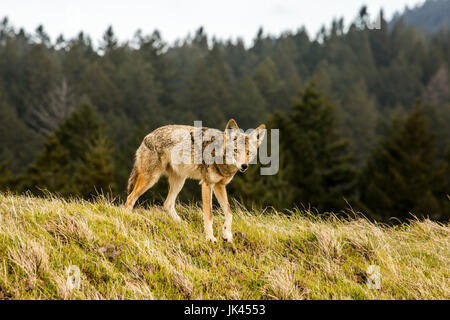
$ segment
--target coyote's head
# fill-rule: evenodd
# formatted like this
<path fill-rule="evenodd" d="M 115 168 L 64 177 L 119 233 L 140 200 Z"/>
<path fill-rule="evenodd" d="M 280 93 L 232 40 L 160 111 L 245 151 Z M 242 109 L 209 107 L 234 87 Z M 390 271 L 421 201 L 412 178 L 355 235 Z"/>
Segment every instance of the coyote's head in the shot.
<path fill-rule="evenodd" d="M 223 140 L 224 144 L 225 164 L 236 166 L 242 173 L 248 168 L 248 164 L 255 158 L 257 151 L 263 140 L 266 132 L 264 123 L 249 133 L 244 133 L 238 126 L 234 119 L 230 119 L 225 128 Z"/>

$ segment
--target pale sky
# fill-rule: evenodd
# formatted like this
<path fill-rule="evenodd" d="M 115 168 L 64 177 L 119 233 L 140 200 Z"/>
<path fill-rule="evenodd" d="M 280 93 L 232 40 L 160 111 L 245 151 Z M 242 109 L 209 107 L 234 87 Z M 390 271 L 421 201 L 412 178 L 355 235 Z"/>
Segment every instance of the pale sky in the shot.
<path fill-rule="evenodd" d="M 0 17 L 8 16 L 10 21 L 16 28 L 24 27 L 27 32 L 33 32 L 39 24 L 43 24 L 45 29 L 53 41 L 61 33 L 67 38 L 73 37 L 82 30 L 91 36 L 96 46 L 108 25 L 113 25 L 113 29 L 120 40 L 130 40 L 139 27 L 147 35 L 157 28 L 162 34 L 163 39 L 171 44 L 175 39 L 184 38 L 188 33 L 192 34 L 202 25 L 209 36 L 225 39 L 241 37 L 250 46 L 260 26 L 267 33 L 278 35 L 284 31 L 295 31 L 304 24 L 310 36 L 314 36 L 323 24 L 329 27 L 333 18 L 344 17 L 346 26 L 354 19 L 363 4 L 368 6 L 370 16 L 374 18 L 380 8 L 384 9 L 386 17 L 390 19 L 394 12 L 403 10 L 407 4 L 411 8 L 424 0 L 311 0 L 307 1 L 283 0 L 191 0 L 187 1 L 175 0 L 66 0 L 0 0 Z"/>

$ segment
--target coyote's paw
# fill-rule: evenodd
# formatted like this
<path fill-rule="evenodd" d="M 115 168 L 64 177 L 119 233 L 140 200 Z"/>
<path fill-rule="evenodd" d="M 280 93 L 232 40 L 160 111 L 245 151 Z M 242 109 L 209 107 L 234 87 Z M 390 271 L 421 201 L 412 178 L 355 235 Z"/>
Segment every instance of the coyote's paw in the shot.
<path fill-rule="evenodd" d="M 207 240 L 213 243 L 216 243 L 217 241 L 217 239 L 213 236 L 207 236 Z"/>
<path fill-rule="evenodd" d="M 233 240 L 233 236 L 231 231 L 229 230 L 227 230 L 223 229 L 222 234 L 223 239 L 226 240 L 226 241 L 231 243 Z"/>
<path fill-rule="evenodd" d="M 167 210 L 168 215 L 176 222 L 181 222 L 182 220 L 178 214 L 177 214 L 175 210 Z"/>

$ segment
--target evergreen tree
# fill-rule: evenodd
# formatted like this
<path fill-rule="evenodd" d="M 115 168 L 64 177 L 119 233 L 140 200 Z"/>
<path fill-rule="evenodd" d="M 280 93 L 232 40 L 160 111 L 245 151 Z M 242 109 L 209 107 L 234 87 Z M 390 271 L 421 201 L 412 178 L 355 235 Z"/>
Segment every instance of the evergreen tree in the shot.
<path fill-rule="evenodd" d="M 32 130 L 24 123 L 15 110 L 8 102 L 5 93 L 4 95 L 0 87 L 0 163 L 6 161 L 11 171 L 16 174 L 19 173 L 22 168 L 28 166 L 33 159 L 40 150 L 42 142 L 41 137 Z"/>
<path fill-rule="evenodd" d="M 113 50 L 117 48 L 118 44 L 118 41 L 114 33 L 112 26 L 109 26 L 105 32 L 103 36 L 103 41 L 101 45 L 101 49 L 106 53 L 108 53 Z"/>
<path fill-rule="evenodd" d="M 83 161 L 80 160 L 73 176 L 74 184 L 77 190 L 77 194 L 84 198 L 90 198 L 94 196 L 98 193 L 111 193 L 115 188 L 113 181 L 114 168 L 112 156 L 112 149 L 108 141 L 104 135 L 100 133 L 90 145 L 83 158 Z"/>
<path fill-rule="evenodd" d="M 64 58 L 62 61 L 62 66 L 66 78 L 76 93 L 81 96 L 83 93 L 84 84 L 82 81 L 82 76 L 88 66 L 97 56 L 92 46 L 91 40 L 81 31 L 76 38 L 68 41 L 64 52 L 63 50 Z"/>
<path fill-rule="evenodd" d="M 253 80 L 248 76 L 243 76 L 237 83 L 233 91 L 233 104 L 226 114 L 226 118 L 234 118 L 242 128 L 250 128 L 256 124 L 264 121 L 264 117 L 268 109 L 266 102 Z"/>
<path fill-rule="evenodd" d="M 286 98 L 283 93 L 283 83 L 280 77 L 275 64 L 272 59 L 269 57 L 261 62 L 256 68 L 253 75 L 253 79 L 259 90 L 265 99 L 272 110 L 280 108 L 286 110 Z"/>
<path fill-rule="evenodd" d="M 334 124 L 334 108 L 321 93 L 316 90 L 314 82 L 311 82 L 301 93 L 301 99 L 296 99 L 292 112 L 287 120 L 282 120 L 279 127 L 276 122 L 270 126 L 280 128 L 280 153 L 286 152 L 289 159 L 288 165 L 284 174 L 287 180 L 294 189 L 294 200 L 295 204 L 311 205 L 319 210 L 337 211 L 346 207 L 344 198 L 352 195 L 354 185 L 355 173 L 351 165 L 352 156 L 348 151 L 348 141 L 342 138 L 336 130 Z"/>
<path fill-rule="evenodd" d="M 83 155 L 88 148 L 90 143 L 98 137 L 102 125 L 94 108 L 87 100 L 84 100 L 78 109 L 71 114 L 55 131 L 55 134 L 58 140 L 65 148 L 69 153 L 70 159 L 77 159 Z"/>
<path fill-rule="evenodd" d="M 313 81 L 301 93 L 301 98 L 295 101 L 292 112 L 287 115 L 278 113 L 274 115 L 269 123 L 269 129 L 280 129 L 280 167 L 279 172 L 276 176 L 257 177 L 263 184 L 261 190 L 265 204 L 271 204 L 279 208 L 290 208 L 294 205 L 301 207 L 313 207 L 321 211 L 337 211 L 346 207 L 345 198 L 351 197 L 354 190 L 355 173 L 351 165 L 352 156 L 348 151 L 348 141 L 340 137 L 334 126 L 334 120 L 333 107 L 321 93 L 317 91 Z"/>
<path fill-rule="evenodd" d="M 226 121 L 224 114 L 224 110 L 229 106 L 231 96 L 229 91 L 231 78 L 231 73 L 223 58 L 220 45 L 215 44 L 210 52 L 200 61 L 191 77 L 188 81 L 186 91 L 184 97 L 184 107 L 188 107 L 193 113 L 194 118 L 189 121 L 200 120 L 204 121 L 204 125 L 212 127 L 223 125 Z"/>
<path fill-rule="evenodd" d="M 49 51 L 47 47 L 41 44 L 34 44 L 26 54 L 22 63 L 24 64 L 20 69 L 24 71 L 24 76 L 22 86 L 22 91 L 19 98 L 23 103 L 18 110 L 19 113 L 23 118 L 26 123 L 32 127 L 34 123 L 34 114 L 33 110 L 46 103 L 46 99 L 59 81 L 61 75 L 58 61 L 54 59 L 52 52 Z"/>
<path fill-rule="evenodd" d="M 61 195 L 79 195 L 85 197 L 91 196 L 95 190 L 108 190 L 113 187 L 113 169 L 111 157 L 111 151 L 105 138 L 101 133 L 102 127 L 92 106 L 85 102 L 75 111 L 52 133 L 48 137 L 44 145 L 44 150 L 30 167 L 22 178 L 22 190 L 29 190 L 35 193 L 55 192 Z"/>
<path fill-rule="evenodd" d="M 36 38 L 37 42 L 48 47 L 50 44 L 50 38 L 44 29 L 45 28 L 41 25 L 39 25 L 36 29 Z"/>
<path fill-rule="evenodd" d="M 12 187 L 13 183 L 13 176 L 10 170 L 8 169 L 6 161 L 2 163 L 0 163 L 0 191 L 6 191 Z"/>
<path fill-rule="evenodd" d="M 445 197 L 447 191 L 444 176 L 446 169 L 445 164 L 436 162 L 436 153 L 434 135 L 429 131 L 426 118 L 424 117 L 422 108 L 418 102 L 415 108 L 410 112 L 404 121 L 394 118 L 387 136 L 381 141 L 370 157 L 360 179 L 361 200 L 375 216 L 384 219 L 393 217 L 400 218 L 412 218 L 410 213 L 420 217 L 428 216 L 432 218 L 442 218 L 450 216 L 448 201 Z"/>
<path fill-rule="evenodd" d="M 87 67 L 81 76 L 80 91 L 89 98 L 101 113 L 107 113 L 117 109 L 118 106 L 122 104 L 121 96 L 117 87 L 112 79 L 107 73 L 102 65 L 98 62 L 94 62 Z"/>
<path fill-rule="evenodd" d="M 349 88 L 348 93 L 341 102 L 341 104 L 336 110 L 336 116 L 339 128 L 343 135 L 349 139 L 352 153 L 355 154 L 355 161 L 358 166 L 362 165 L 375 144 L 377 122 L 378 120 L 378 114 L 375 103 L 375 99 L 369 95 L 363 81 L 353 85 Z"/>
<path fill-rule="evenodd" d="M 35 162 L 31 164 L 26 173 L 21 178 L 21 189 L 24 190 L 30 191 L 36 194 L 42 194 L 46 192 L 45 190 L 52 192 L 56 192 L 61 195 L 68 195 L 70 192 L 72 187 L 70 181 L 71 173 L 69 161 L 70 161 L 69 153 L 66 148 L 62 145 L 56 134 L 52 133 L 47 138 L 44 144 L 44 149 L 39 155 Z"/>

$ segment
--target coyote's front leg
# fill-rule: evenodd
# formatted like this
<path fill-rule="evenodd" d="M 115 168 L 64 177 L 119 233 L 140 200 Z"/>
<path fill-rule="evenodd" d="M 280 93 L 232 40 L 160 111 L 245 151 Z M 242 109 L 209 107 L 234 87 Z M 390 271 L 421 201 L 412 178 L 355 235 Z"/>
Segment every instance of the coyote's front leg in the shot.
<path fill-rule="evenodd" d="M 208 183 L 203 182 L 202 185 L 202 201 L 203 205 L 204 223 L 204 228 L 206 236 L 207 239 L 215 243 L 218 240 L 214 237 L 213 232 L 213 226 L 212 203 L 212 187 L 207 184 Z"/>
<path fill-rule="evenodd" d="M 233 238 L 231 229 L 232 223 L 232 213 L 229 204 L 227 196 L 226 186 L 223 184 L 217 184 L 214 188 L 214 192 L 224 213 L 225 217 L 225 222 L 222 230 L 222 234 L 223 238 L 229 242 L 232 242 Z"/>

